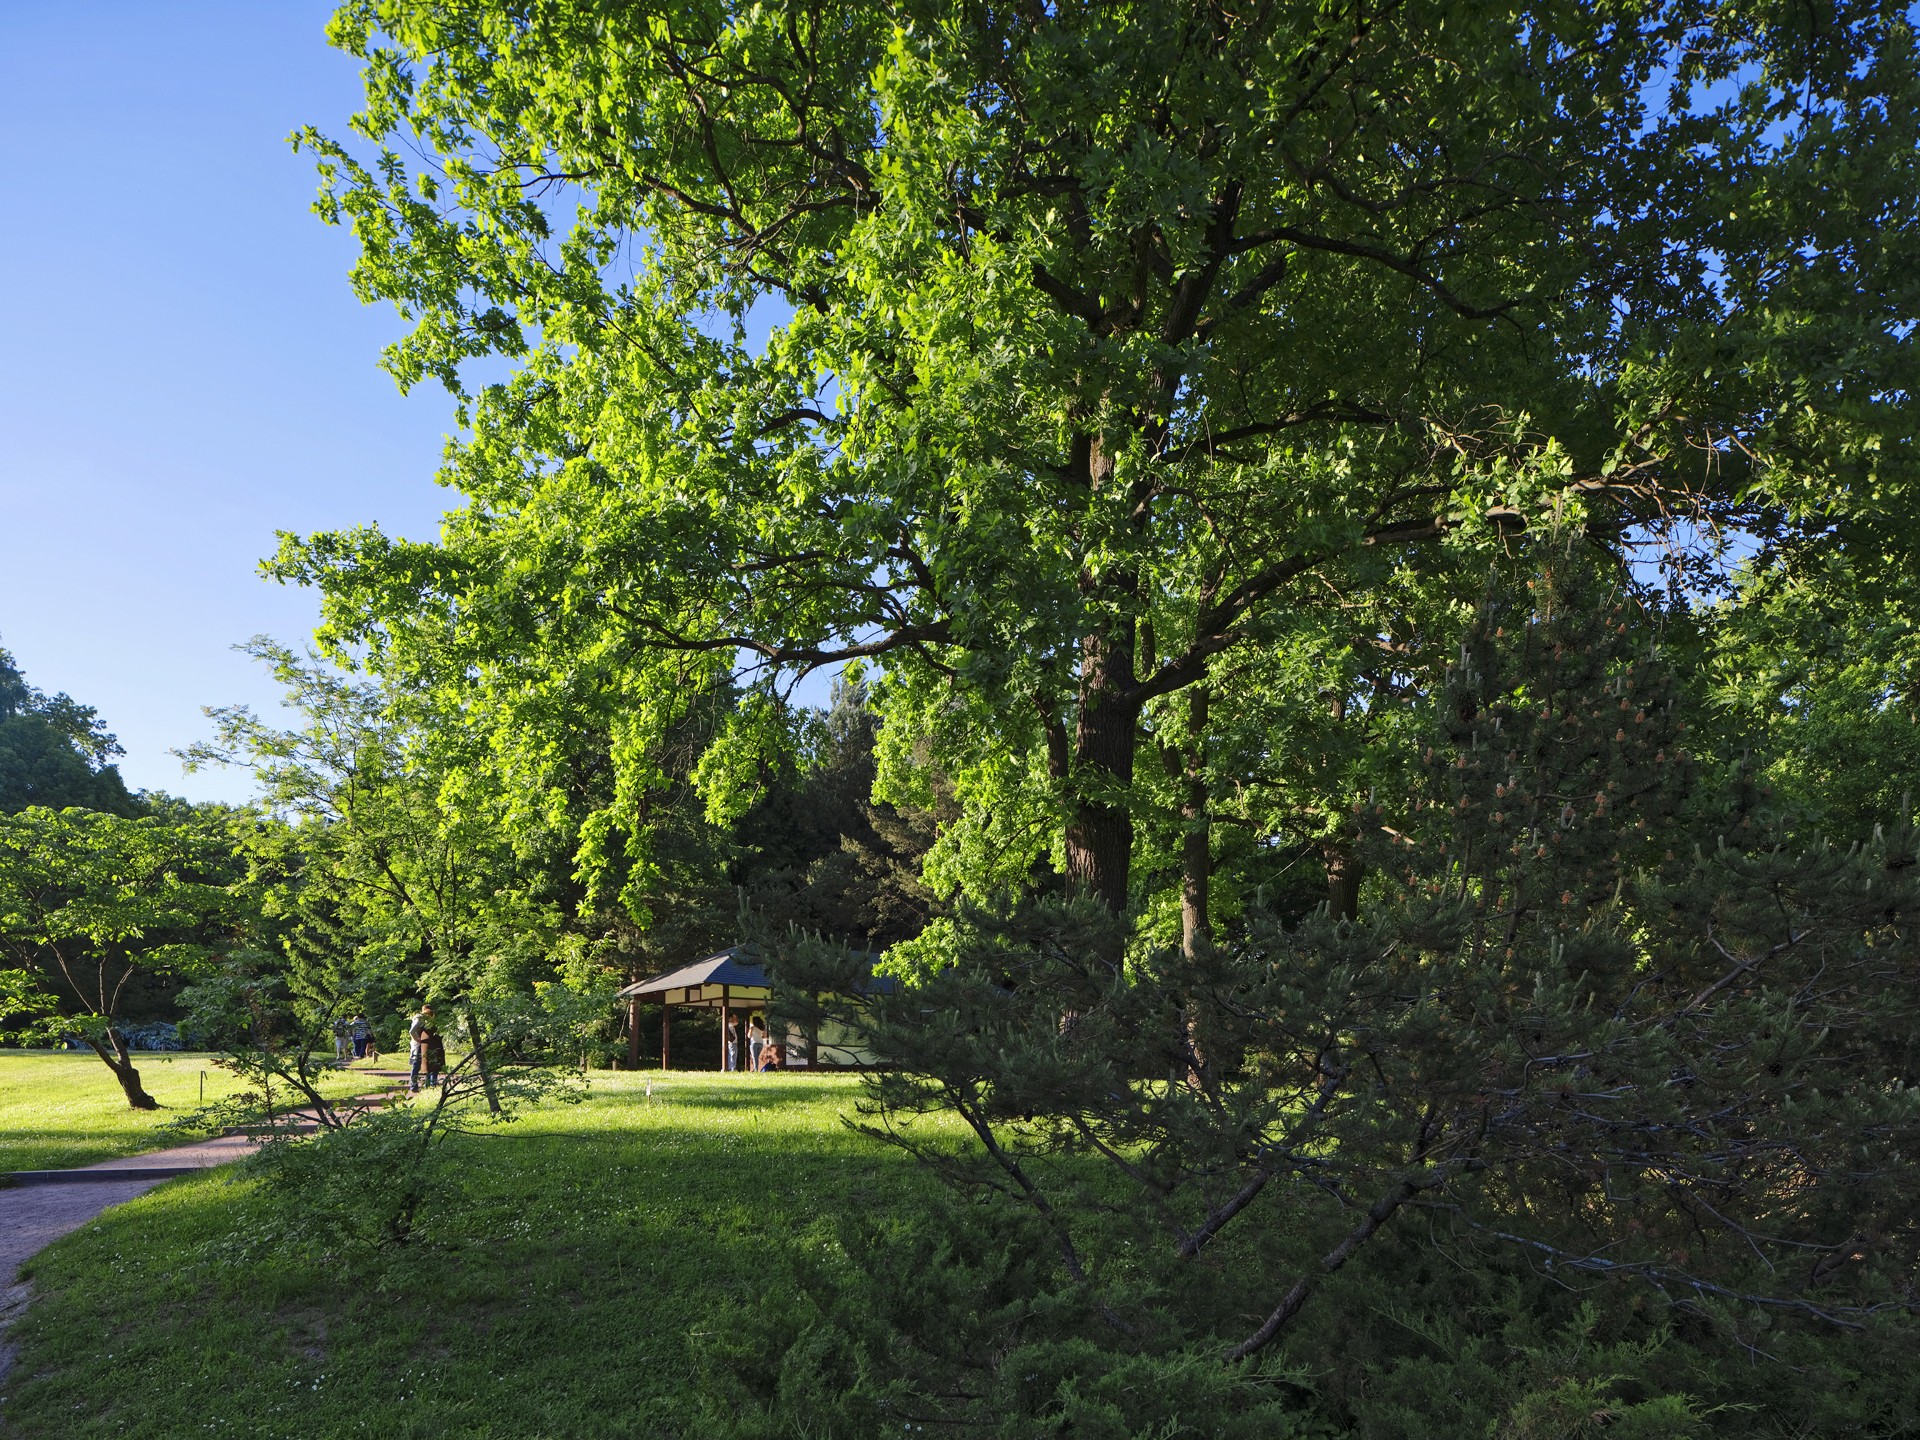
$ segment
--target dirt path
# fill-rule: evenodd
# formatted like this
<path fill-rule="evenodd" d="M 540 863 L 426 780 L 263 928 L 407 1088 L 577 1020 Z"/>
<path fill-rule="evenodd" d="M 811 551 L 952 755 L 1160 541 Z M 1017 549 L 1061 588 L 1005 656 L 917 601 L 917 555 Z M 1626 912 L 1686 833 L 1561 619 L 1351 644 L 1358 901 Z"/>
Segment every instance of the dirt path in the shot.
<path fill-rule="evenodd" d="M 107 1208 L 143 1194 L 180 1167 L 210 1168 L 242 1157 L 252 1149 L 252 1141 L 238 1137 L 221 1137 L 178 1147 L 100 1162 L 70 1173 L 113 1172 L 113 1180 L 21 1185 L 0 1190 L 0 1291 L 13 1283 L 18 1266 L 54 1240 L 89 1221 Z M 120 1177 L 120 1172 L 161 1171 L 151 1178 Z"/>

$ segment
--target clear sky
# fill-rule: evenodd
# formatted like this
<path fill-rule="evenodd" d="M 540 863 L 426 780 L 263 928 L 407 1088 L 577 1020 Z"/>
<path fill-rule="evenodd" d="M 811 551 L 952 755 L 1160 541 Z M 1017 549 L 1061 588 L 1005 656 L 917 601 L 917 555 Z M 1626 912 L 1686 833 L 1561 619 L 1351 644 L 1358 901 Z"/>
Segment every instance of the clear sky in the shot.
<path fill-rule="evenodd" d="M 0 644 L 13 651 L 29 681 L 96 707 L 127 749 L 120 766 L 129 784 L 205 799 L 244 799 L 251 787 L 243 774 L 185 775 L 168 751 L 209 733 L 201 705 L 243 702 L 271 710 L 273 684 L 229 647 L 259 632 L 297 643 L 317 619 L 312 596 L 256 577 L 277 530 L 309 531 L 377 521 L 391 532 L 425 538 L 454 496 L 431 483 L 452 403 L 437 387 L 401 397 L 376 360 L 401 323 L 387 308 L 361 308 L 347 285 L 352 240 L 309 214 L 315 184 L 308 158 L 292 154 L 285 137 L 305 122 L 341 132 L 359 97 L 356 64 L 324 43 L 324 0 L 0 0 L 0 525 Z"/>

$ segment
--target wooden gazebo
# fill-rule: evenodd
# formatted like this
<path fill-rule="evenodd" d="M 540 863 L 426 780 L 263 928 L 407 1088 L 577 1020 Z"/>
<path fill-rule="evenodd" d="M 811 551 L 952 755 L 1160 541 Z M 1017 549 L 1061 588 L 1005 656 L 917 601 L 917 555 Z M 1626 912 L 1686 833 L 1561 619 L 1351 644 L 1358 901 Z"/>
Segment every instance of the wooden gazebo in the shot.
<path fill-rule="evenodd" d="M 763 967 L 746 958 L 748 952 L 742 947 L 734 947 L 663 975 L 629 986 L 617 993 L 629 1002 L 629 1017 L 633 1035 L 638 1036 L 638 1009 L 642 1002 L 662 1004 L 662 1069 L 670 1069 L 670 1027 L 674 1006 L 720 1010 L 721 1028 L 721 1069 L 726 1068 L 726 1042 L 732 1010 L 763 1008 L 772 994 Z"/>
<path fill-rule="evenodd" d="M 670 1069 L 671 1016 L 676 1006 L 720 1011 L 720 1064 L 724 1071 L 729 1023 L 734 1011 L 763 1009 L 773 994 L 763 967 L 752 959 L 750 948 L 737 945 L 682 968 L 623 988 L 618 994 L 629 1003 L 630 1036 L 637 1047 L 640 1004 L 659 1003 L 662 1007 L 662 1070 Z M 829 1024 L 821 1033 L 802 1036 L 795 1030 L 788 1039 L 788 1065 L 821 1069 L 855 1068 L 871 1062 L 861 1036 L 843 1025 Z M 857 987 L 862 995 L 893 990 L 895 983 L 890 977 L 871 975 Z M 881 956 L 871 953 L 869 960 L 876 963 Z"/>

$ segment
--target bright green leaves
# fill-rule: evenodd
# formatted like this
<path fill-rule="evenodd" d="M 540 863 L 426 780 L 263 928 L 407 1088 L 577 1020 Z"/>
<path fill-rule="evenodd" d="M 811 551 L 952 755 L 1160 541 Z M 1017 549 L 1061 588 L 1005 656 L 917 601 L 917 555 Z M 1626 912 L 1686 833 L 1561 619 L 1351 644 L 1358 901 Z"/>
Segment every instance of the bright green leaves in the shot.
<path fill-rule="evenodd" d="M 889 788 L 935 772 L 965 800 L 934 862 L 943 886 L 992 887 L 1069 852 L 1094 809 L 1112 813 L 1104 865 L 1130 865 L 1128 826 L 1152 835 L 1135 898 L 1170 895 L 1171 787 L 1138 757 L 1178 747 L 1179 693 L 1206 680 L 1221 692 L 1204 765 L 1211 806 L 1265 846 L 1319 844 L 1356 792 L 1387 782 L 1400 714 L 1430 691 L 1469 601 L 1520 525 L 1591 523 L 1596 538 L 1647 535 L 1680 514 L 1734 524 L 1807 525 L 1827 501 L 1900 554 L 1910 469 L 1909 377 L 1917 86 L 1905 22 L 1847 6 L 1845 79 L 1813 60 L 1789 8 L 1675 0 L 1620 15 L 1568 7 L 1524 18 L 1457 4 L 1377 17 L 1303 4 L 1248 17 L 1162 0 L 1023 15 L 934 4 L 570 6 L 466 0 L 432 7 L 354 0 L 333 34 L 368 63 L 362 131 L 377 154 L 305 134 L 323 163 L 323 216 L 356 228 L 360 293 L 397 304 L 412 327 L 391 358 L 403 384 L 505 356 L 513 377 L 472 397 L 445 475 L 468 499 L 435 548 L 326 537 L 288 547 L 279 570 L 323 587 L 333 636 L 363 644 L 383 673 L 486 738 L 475 753 L 517 826 L 577 826 L 579 873 L 594 889 L 648 874 L 656 801 L 693 772 L 715 817 L 749 804 L 774 737 L 749 711 L 700 729 L 699 754 L 677 769 L 662 753 L 695 704 L 748 665 L 771 684 L 857 657 L 876 663 Z M 566 796 L 589 733 L 619 777 L 582 816 Z M 1133 752 L 1082 723 L 1101 705 L 1131 726 Z"/>
<path fill-rule="evenodd" d="M 237 878 L 232 839 L 220 817 L 192 812 L 134 818 L 78 809 L 31 809 L 0 817 L 0 952 L 17 966 L 7 992 L 13 1005 L 41 1007 L 44 996 L 65 1009 L 113 1019 L 127 984 L 137 974 L 191 973 L 217 950 L 221 929 L 237 923 L 239 912 L 229 885 Z"/>
<path fill-rule="evenodd" d="M 520 852 L 534 847 L 535 826 L 503 826 L 504 805 L 483 764 L 484 744 L 470 728 L 435 713 L 430 693 L 389 693 L 268 641 L 256 639 L 247 649 L 272 668 L 299 723 L 283 730 L 242 709 L 215 710 L 216 738 L 185 753 L 192 765 L 237 764 L 253 770 L 265 815 L 240 837 L 269 942 L 285 952 L 293 968 L 330 972 L 327 984 L 399 989 L 419 985 L 436 994 L 459 993 L 479 983 L 491 966 L 540 948 L 554 928 L 553 906 L 526 888 Z"/>
<path fill-rule="evenodd" d="M 724 826 L 736 822 L 764 795 L 770 771 L 790 762 L 794 746 L 792 711 L 762 691 L 749 691 L 727 713 L 715 737 L 692 771 L 693 784 L 704 800 L 708 822 Z"/>

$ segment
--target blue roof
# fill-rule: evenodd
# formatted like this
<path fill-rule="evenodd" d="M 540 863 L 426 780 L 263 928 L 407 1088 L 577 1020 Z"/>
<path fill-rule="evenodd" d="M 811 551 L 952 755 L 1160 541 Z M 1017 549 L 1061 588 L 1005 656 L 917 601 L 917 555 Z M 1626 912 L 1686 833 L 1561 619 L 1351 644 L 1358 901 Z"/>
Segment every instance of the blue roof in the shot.
<path fill-rule="evenodd" d="M 620 998 L 645 998 L 665 995 L 674 991 L 698 991 L 706 987 L 726 986 L 731 991 L 760 990 L 760 996 L 740 995 L 740 1000 L 765 998 L 771 986 L 763 967 L 747 958 L 752 952 L 748 946 L 735 946 L 678 969 L 627 987 L 618 992 Z M 888 992 L 897 987 L 892 977 L 872 976 L 864 989 L 875 992 Z M 869 955 L 870 962 L 877 964 L 881 957 L 877 952 Z"/>
<path fill-rule="evenodd" d="M 628 987 L 619 992 L 620 998 L 639 998 L 681 989 L 694 989 L 708 985 L 723 985 L 733 988 L 766 990 L 769 983 L 762 966 L 743 958 L 748 953 L 744 947 L 734 947 L 681 968 Z"/>

